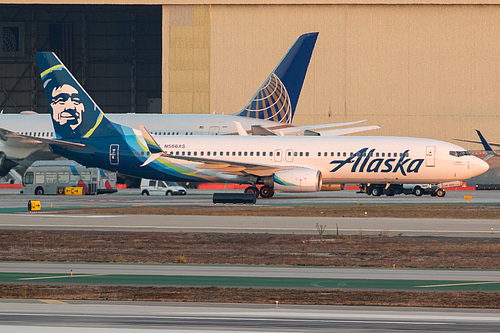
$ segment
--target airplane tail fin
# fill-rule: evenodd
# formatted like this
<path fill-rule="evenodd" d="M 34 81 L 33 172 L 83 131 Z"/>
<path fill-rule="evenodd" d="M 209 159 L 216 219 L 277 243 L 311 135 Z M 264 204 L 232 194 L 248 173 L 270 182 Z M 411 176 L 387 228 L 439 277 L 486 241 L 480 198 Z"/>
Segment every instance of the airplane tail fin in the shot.
<path fill-rule="evenodd" d="M 234 115 L 253 118 L 273 121 L 281 123 L 291 124 L 299 98 L 307 70 L 318 35 L 318 31 L 301 35 L 287 53 L 277 66 L 271 73 L 244 109 Z"/>
<path fill-rule="evenodd" d="M 492 157 L 495 156 L 500 156 L 500 155 L 495 152 L 479 130 L 476 129 L 476 131 L 483 146 L 487 154 L 487 155 L 484 159 L 484 161 L 486 161 Z"/>
<path fill-rule="evenodd" d="M 115 127 L 104 115 L 98 106 L 54 53 L 50 52 L 37 52 L 36 56 L 53 123 L 54 128 L 57 138 L 64 139 L 71 139 L 114 135 L 118 133 Z"/>

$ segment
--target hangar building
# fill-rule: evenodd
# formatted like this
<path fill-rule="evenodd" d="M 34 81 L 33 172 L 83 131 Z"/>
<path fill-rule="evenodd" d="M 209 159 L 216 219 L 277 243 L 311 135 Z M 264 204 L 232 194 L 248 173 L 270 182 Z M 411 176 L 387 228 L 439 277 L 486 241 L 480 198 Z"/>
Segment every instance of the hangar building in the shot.
<path fill-rule="evenodd" d="M 41 113 L 48 112 L 34 56 L 36 51 L 55 50 L 105 112 L 234 113 L 243 108 L 277 63 L 300 34 L 315 31 L 320 32 L 293 123 L 300 125 L 350 121 L 368 119 L 367 124 L 383 125 L 381 130 L 363 134 L 425 137 L 449 141 L 457 137 L 475 139 L 475 127 L 493 141 L 499 141 L 500 113 L 500 1 L 496 0 L 214 0 L 143 0 L 0 0 L 0 23 L 4 45 L 0 51 L 0 109 L 9 114 L 31 109 Z M 473 144 L 462 144 L 466 148 L 477 149 Z"/>

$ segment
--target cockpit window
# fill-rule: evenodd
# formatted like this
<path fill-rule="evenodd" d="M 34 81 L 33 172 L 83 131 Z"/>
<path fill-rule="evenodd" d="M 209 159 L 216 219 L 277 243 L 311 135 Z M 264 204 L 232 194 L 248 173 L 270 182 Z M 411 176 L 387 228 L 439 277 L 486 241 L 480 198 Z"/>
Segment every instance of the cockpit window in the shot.
<path fill-rule="evenodd" d="M 472 155 L 467 151 L 451 151 L 448 153 L 452 156 L 459 157 Z"/>

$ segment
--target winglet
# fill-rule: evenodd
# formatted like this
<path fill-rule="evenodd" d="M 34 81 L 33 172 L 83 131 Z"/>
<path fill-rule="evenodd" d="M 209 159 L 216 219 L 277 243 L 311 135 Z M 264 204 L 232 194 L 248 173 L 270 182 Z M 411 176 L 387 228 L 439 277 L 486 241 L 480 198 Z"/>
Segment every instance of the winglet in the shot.
<path fill-rule="evenodd" d="M 496 154 L 491 147 L 484 137 L 480 131 L 476 129 L 476 131 L 484 148 L 486 152 L 490 153 L 491 152 L 492 154 Z"/>
<path fill-rule="evenodd" d="M 238 135 L 243 136 L 247 136 L 248 134 L 243 127 L 240 122 L 238 122 L 234 121 L 235 125 L 237 129 Z"/>
<path fill-rule="evenodd" d="M 485 150 L 487 154 L 487 156 L 482 160 L 486 161 L 492 157 L 495 156 L 500 156 L 499 154 L 498 154 L 494 151 L 493 150 L 480 131 L 476 129 L 476 131 Z"/>
<path fill-rule="evenodd" d="M 143 125 L 138 125 L 143 136 L 146 142 L 148 148 L 152 155 L 159 154 L 163 153 L 163 151 L 156 141 Z"/>

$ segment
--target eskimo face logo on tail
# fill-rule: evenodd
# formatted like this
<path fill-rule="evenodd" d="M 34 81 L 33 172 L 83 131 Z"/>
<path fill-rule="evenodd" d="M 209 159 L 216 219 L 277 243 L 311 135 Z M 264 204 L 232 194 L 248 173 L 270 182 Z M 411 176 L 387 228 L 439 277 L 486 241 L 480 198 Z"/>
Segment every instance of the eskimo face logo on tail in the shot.
<path fill-rule="evenodd" d="M 409 173 L 418 173 L 420 168 L 423 163 L 424 159 L 412 159 L 408 158 L 409 149 L 400 154 L 399 159 L 395 158 L 372 158 L 374 153 L 375 149 L 363 148 L 356 153 L 344 160 L 335 160 L 330 162 L 330 164 L 339 164 L 329 172 L 335 172 L 339 170 L 347 164 L 353 163 L 351 168 L 351 172 L 384 173 L 395 173 L 400 172 L 404 177 Z"/>
<path fill-rule="evenodd" d="M 80 95 L 77 89 L 67 84 L 63 84 L 61 87 L 55 87 L 52 91 L 52 99 L 50 106 L 52 109 L 52 114 L 53 120 L 62 126 L 67 125 L 74 131 L 82 122 L 82 117 L 85 110 L 83 103 L 82 103 Z"/>
<path fill-rule="evenodd" d="M 292 111 L 290 98 L 285 86 L 276 74 L 272 73 L 267 79 L 253 98 L 245 108 L 238 115 L 243 116 L 290 124 L 292 120 Z"/>
<path fill-rule="evenodd" d="M 42 73 L 42 79 L 53 121 L 54 129 L 58 137 L 65 138 L 77 138 L 90 136 L 96 129 L 102 120 L 102 113 L 97 109 L 95 104 L 67 72 L 65 68 L 61 66 L 55 66 Z"/>

